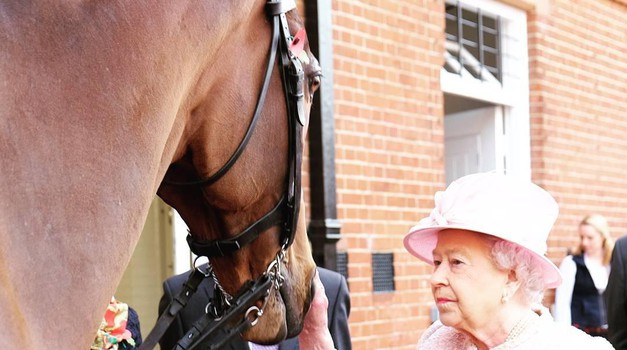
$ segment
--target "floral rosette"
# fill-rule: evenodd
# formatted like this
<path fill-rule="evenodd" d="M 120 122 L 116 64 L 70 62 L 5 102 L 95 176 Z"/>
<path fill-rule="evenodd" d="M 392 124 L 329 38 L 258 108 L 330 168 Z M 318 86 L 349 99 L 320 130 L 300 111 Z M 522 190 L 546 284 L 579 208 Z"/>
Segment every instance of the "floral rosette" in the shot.
<path fill-rule="evenodd" d="M 93 350 L 118 350 L 129 349 L 135 346 L 135 342 L 130 331 L 126 329 L 128 320 L 128 305 L 117 301 L 113 296 L 106 310 L 100 326 L 97 332 L 96 337 L 90 349 Z"/>

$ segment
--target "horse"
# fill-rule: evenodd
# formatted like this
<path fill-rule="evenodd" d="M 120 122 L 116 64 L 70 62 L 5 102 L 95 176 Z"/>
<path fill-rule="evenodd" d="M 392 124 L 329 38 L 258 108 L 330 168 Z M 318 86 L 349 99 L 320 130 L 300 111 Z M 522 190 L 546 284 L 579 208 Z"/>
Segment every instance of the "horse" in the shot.
<path fill-rule="evenodd" d="M 287 93 L 278 63 L 268 62 L 271 74 L 264 80 L 273 35 L 273 20 L 266 13 L 270 4 L 283 9 L 281 30 L 289 32 L 291 43 L 304 26 L 291 0 L 185 1 L 126 0 L 100 2 L 44 0 L 38 1 L 1 0 L 0 7 L 0 234 L 0 334 L 3 349 L 89 348 L 108 303 L 134 250 L 155 193 L 176 209 L 190 228 L 190 238 L 198 242 L 230 241 L 272 211 L 290 191 L 301 192 L 289 179 L 288 172 L 301 170 L 289 160 L 300 157 L 300 151 L 290 150 Z M 311 282 L 316 271 L 306 233 L 303 198 L 298 195 L 289 245 L 283 239 L 285 224 L 262 226 L 257 237 L 246 245 L 210 258 L 217 279 L 226 293 L 235 294 L 244 283 L 266 273 L 273 263 L 280 259 L 282 279 L 270 292 L 259 324 L 242 334 L 245 339 L 266 345 L 299 334 L 313 292 Z M 304 73 L 302 119 L 305 134 L 312 98 L 320 80 L 320 68 L 305 38 L 301 37 L 299 58 Z M 176 183 L 211 178 L 217 170 L 223 173 L 212 184 L 180 186 Z M 264 83 L 268 86 L 262 106 L 255 107 L 261 97 Z M 250 129 L 255 108 L 259 117 Z"/>

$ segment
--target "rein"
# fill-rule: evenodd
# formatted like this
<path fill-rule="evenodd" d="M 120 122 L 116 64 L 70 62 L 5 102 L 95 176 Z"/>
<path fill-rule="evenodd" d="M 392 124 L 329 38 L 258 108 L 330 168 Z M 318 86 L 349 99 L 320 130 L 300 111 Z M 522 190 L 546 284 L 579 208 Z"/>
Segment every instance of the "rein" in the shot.
<path fill-rule="evenodd" d="M 191 231 L 187 238 L 191 251 L 198 256 L 214 257 L 231 254 L 253 241 L 262 233 L 275 226 L 281 227 L 281 246 L 276 256 L 268 266 L 266 272 L 254 281 L 247 281 L 234 298 L 223 289 L 214 273 L 210 261 L 206 272 L 197 267 L 191 272 L 180 293 L 173 299 L 139 349 L 144 350 L 153 349 L 175 318 L 178 312 L 185 306 L 204 278 L 212 277 L 216 286 L 214 297 L 207 305 L 205 314 L 177 344 L 176 350 L 189 350 L 203 345 L 203 349 L 219 349 L 232 338 L 254 326 L 262 315 L 266 304 L 266 300 L 273 288 L 278 291 L 284 280 L 281 269 L 286 251 L 294 240 L 300 207 L 302 150 L 302 135 L 305 117 L 303 85 L 304 81 L 304 71 L 301 63 L 289 50 L 292 39 L 285 13 L 296 8 L 295 0 L 268 0 L 266 7 L 267 14 L 272 20 L 272 41 L 265 76 L 253 117 L 243 138 L 238 147 L 227 161 L 217 172 L 205 179 L 189 182 L 162 181 L 165 185 L 201 187 L 210 186 L 227 173 L 243 152 L 251 137 L 264 105 L 278 50 L 280 61 L 280 69 L 288 116 L 288 169 L 285 193 L 276 205 L 266 214 L 237 235 L 229 239 L 203 241 L 195 238 Z M 236 326 L 230 330 L 225 328 L 236 321 Z M 236 318 L 243 313 L 244 316 L 237 322 Z M 255 305 L 260 302 L 261 308 Z"/>

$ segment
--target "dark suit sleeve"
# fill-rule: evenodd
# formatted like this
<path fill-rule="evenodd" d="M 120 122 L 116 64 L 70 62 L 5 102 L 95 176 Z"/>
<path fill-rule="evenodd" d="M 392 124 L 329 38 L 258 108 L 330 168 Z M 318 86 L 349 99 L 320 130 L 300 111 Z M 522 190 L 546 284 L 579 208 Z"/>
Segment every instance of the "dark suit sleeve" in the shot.
<path fill-rule="evenodd" d="M 626 303 L 627 293 L 625 287 L 626 282 L 625 278 L 627 258 L 627 236 L 617 241 L 612 255 L 611 270 L 607 287 L 605 293 L 606 303 L 608 311 L 609 340 L 617 350 L 627 349 L 627 307 Z"/>
<path fill-rule="evenodd" d="M 323 268 L 319 268 L 320 278 L 325 288 L 325 292 L 329 301 L 328 313 L 329 329 L 335 345 L 336 349 L 341 350 L 350 350 L 352 349 L 348 319 L 350 312 L 350 297 L 346 280 L 343 275 Z"/>
<path fill-rule="evenodd" d="M 179 339 L 183 337 L 184 331 L 180 317 L 176 317 L 170 326 L 159 341 L 160 347 L 163 350 L 170 350 L 174 348 Z M 174 297 L 174 294 L 178 292 L 182 287 L 182 279 L 174 277 L 163 282 L 163 294 L 159 303 L 159 314 L 160 316 L 170 303 Z"/>

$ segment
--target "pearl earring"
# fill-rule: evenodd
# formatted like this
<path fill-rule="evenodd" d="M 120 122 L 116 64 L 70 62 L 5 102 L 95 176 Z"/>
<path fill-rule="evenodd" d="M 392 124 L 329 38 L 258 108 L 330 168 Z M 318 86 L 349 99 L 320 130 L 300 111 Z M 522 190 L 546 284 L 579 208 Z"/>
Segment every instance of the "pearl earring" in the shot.
<path fill-rule="evenodd" d="M 509 296 L 508 294 L 504 292 L 501 299 L 501 303 L 505 304 L 506 303 L 509 301 Z"/>

